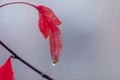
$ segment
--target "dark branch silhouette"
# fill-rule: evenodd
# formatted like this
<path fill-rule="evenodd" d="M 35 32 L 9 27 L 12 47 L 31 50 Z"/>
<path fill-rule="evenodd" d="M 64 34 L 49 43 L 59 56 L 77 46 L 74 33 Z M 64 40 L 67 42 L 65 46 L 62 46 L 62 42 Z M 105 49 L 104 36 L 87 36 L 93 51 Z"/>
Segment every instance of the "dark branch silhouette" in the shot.
<path fill-rule="evenodd" d="M 19 56 L 7 46 L 0 40 L 0 44 L 8 51 L 12 54 L 13 58 L 16 58 L 17 59 L 26 65 L 34 71 L 36 72 L 44 78 L 48 80 L 55 80 L 49 76 L 41 71 L 37 69 L 29 63 L 24 60 L 24 59 Z"/>

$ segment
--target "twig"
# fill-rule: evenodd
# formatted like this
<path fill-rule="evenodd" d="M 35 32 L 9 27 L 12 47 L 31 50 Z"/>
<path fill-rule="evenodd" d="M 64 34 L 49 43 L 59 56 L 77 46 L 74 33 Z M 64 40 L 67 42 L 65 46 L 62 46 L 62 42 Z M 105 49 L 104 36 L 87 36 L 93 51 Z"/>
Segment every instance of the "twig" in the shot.
<path fill-rule="evenodd" d="M 17 4 L 25 4 L 33 7 L 36 8 L 36 6 L 32 4 L 25 2 L 10 2 L 12 3 L 8 3 L 1 5 L 0 4 L 0 8 L 1 8 L 8 5 Z"/>
<path fill-rule="evenodd" d="M 31 64 L 27 62 L 19 56 L 7 46 L 0 40 L 0 44 L 8 51 L 17 59 L 26 65 L 34 71 L 36 72 L 44 78 L 48 80 L 55 80 L 49 76 L 41 71 L 32 66 Z"/>

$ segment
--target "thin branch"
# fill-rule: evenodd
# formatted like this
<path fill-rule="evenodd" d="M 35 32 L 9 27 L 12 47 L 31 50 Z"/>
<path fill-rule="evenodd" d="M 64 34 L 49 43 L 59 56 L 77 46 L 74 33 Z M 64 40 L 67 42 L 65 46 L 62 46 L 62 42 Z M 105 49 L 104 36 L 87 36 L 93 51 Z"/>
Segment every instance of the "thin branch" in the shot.
<path fill-rule="evenodd" d="M 17 59 L 23 63 L 34 71 L 36 72 L 44 78 L 48 80 L 55 80 L 49 76 L 41 71 L 32 66 L 31 64 L 27 62 L 19 56 L 7 46 L 0 40 L 0 44 L 8 51 Z"/>
<path fill-rule="evenodd" d="M 12 3 L 8 3 L 1 5 L 0 4 L 0 8 L 1 8 L 8 5 L 15 4 L 25 4 L 33 7 L 36 8 L 36 6 L 32 4 L 25 2 L 10 2 Z"/>

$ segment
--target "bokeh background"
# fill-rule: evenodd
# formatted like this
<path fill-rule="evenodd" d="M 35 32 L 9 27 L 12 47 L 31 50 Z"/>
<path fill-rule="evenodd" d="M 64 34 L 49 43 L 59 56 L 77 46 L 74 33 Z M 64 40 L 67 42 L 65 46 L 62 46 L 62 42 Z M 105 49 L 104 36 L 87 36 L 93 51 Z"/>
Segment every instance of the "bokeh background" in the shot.
<path fill-rule="evenodd" d="M 56 66 L 52 66 L 52 61 L 50 56 L 48 38 L 46 41 L 43 37 L 38 28 L 38 11 L 33 8 L 29 6 L 21 4 L 17 4 L 0 8 L 0 40 L 1 40 L 20 56 L 40 70 L 54 78 L 56 80 L 120 80 L 120 0 L 1 0 L 0 5 L 10 2 L 15 1 L 23 1 L 37 5 L 45 5 L 51 8 L 55 13 L 62 21 L 62 26 L 61 24 L 60 28 L 62 32 L 63 44 L 63 52 L 60 58 L 59 62 Z M 25 65 L 19 61 L 15 59 L 12 60 L 13 64 L 13 67 L 15 72 L 15 76 L 16 80 L 45 80 L 40 76 Z M 11 54 L 7 51 L 1 46 L 0 47 L 0 64 L 1 66 L 10 55 Z"/>

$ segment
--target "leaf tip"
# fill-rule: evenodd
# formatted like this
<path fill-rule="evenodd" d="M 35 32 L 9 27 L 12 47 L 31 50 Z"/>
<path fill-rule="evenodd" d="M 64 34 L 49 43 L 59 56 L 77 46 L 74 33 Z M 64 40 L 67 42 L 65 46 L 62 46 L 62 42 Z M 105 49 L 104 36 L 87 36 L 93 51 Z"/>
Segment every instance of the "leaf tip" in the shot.
<path fill-rule="evenodd" d="M 53 65 L 57 64 L 59 60 L 57 58 L 53 58 Z"/>

